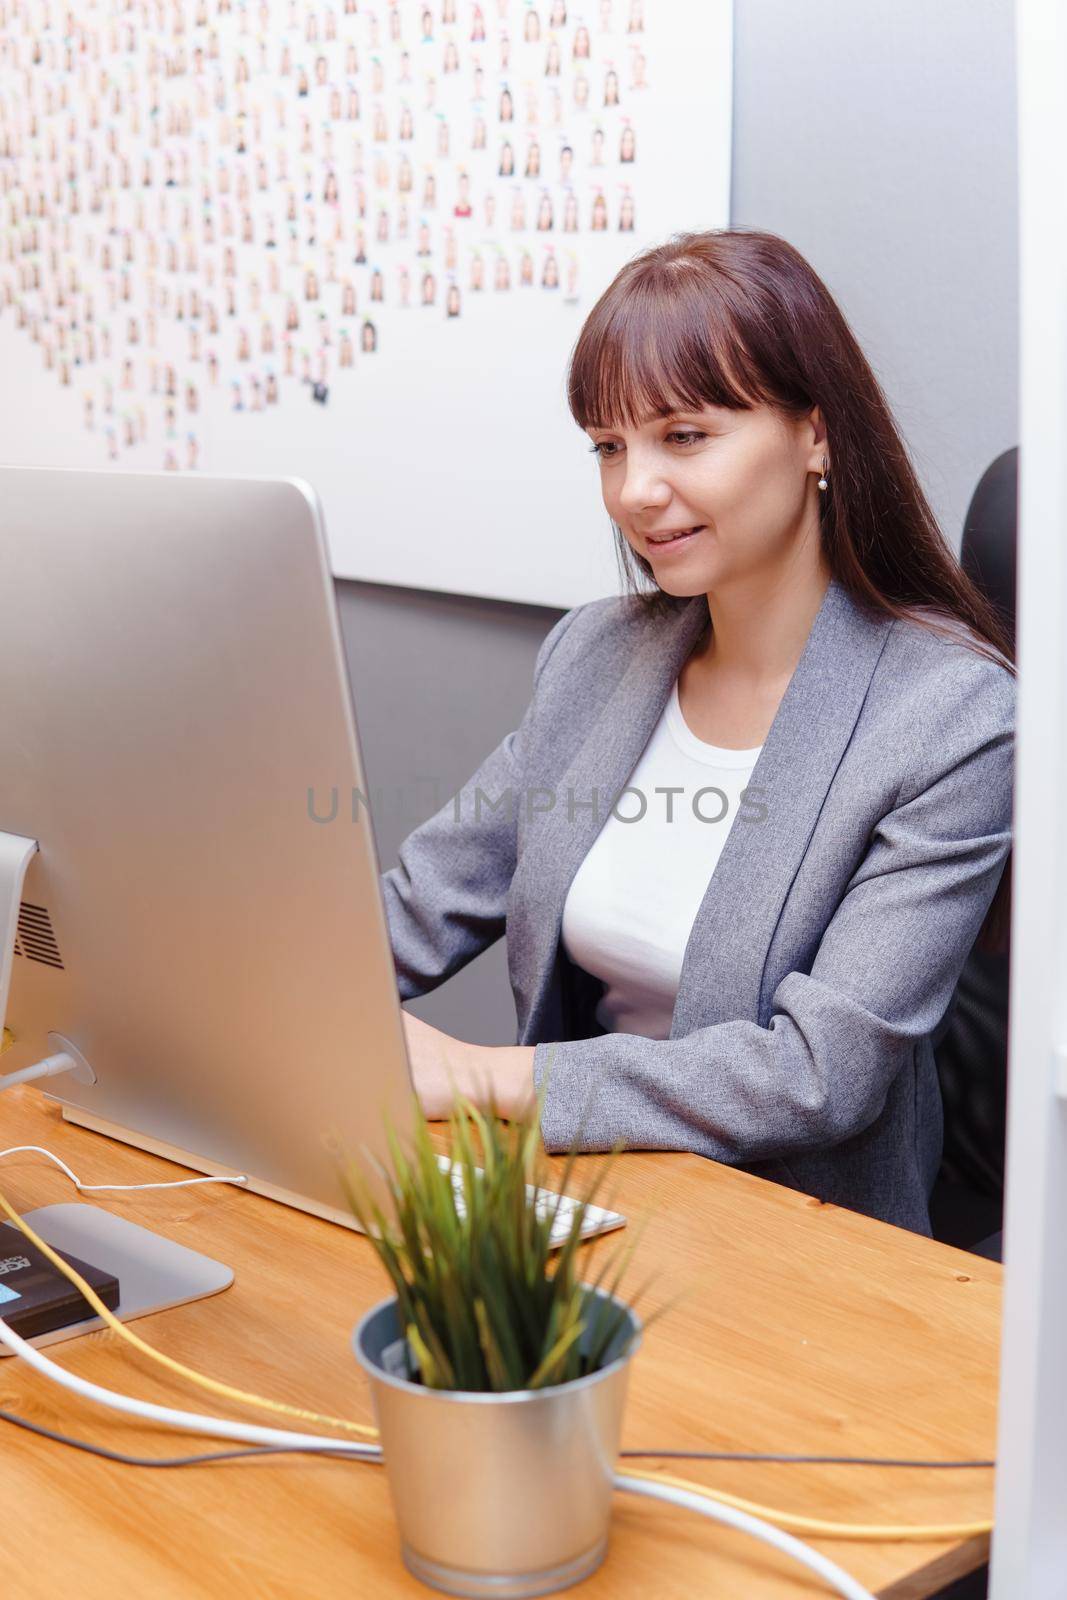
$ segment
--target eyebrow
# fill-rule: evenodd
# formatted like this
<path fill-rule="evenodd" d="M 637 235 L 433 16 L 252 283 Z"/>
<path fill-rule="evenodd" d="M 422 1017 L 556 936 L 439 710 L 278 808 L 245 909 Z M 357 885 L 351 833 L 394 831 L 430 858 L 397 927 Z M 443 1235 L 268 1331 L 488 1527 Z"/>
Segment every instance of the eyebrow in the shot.
<path fill-rule="evenodd" d="M 688 416 L 695 416 L 699 414 L 699 409 L 690 409 L 682 407 L 667 408 L 648 414 L 638 422 L 637 426 L 642 427 L 658 420 L 666 420 Z M 611 431 L 613 424 L 597 422 L 588 423 L 588 429 L 594 429 L 602 431 Z"/>

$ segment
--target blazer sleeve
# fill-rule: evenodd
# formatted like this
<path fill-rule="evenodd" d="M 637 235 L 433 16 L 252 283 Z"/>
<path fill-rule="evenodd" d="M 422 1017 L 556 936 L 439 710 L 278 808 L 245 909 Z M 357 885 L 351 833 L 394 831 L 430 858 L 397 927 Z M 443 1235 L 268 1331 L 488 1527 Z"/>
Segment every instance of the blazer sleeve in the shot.
<path fill-rule="evenodd" d="M 618 1141 L 631 1148 L 690 1150 L 733 1165 L 834 1145 L 862 1131 L 879 1116 L 895 1076 L 913 1060 L 917 1042 L 933 1031 L 946 1010 L 999 882 L 1011 845 L 1014 685 L 998 667 L 997 691 L 963 705 L 950 695 L 920 742 L 919 766 L 902 783 L 893 807 L 878 823 L 817 948 L 810 972 L 790 971 L 775 989 L 768 1027 L 746 1019 L 721 1023 L 662 1041 L 624 1033 L 535 1046 L 534 1081 L 545 1094 L 541 1128 L 547 1149 L 607 1150 Z"/>
<path fill-rule="evenodd" d="M 401 1001 L 416 998 L 436 988 L 504 934 L 506 899 L 517 860 L 517 814 L 527 736 L 536 711 L 539 680 L 552 652 L 583 607 L 578 606 L 559 619 L 542 642 L 535 663 L 532 697 L 518 728 L 504 737 L 455 796 L 405 838 L 398 852 L 398 865 L 383 873 L 380 880 Z"/>

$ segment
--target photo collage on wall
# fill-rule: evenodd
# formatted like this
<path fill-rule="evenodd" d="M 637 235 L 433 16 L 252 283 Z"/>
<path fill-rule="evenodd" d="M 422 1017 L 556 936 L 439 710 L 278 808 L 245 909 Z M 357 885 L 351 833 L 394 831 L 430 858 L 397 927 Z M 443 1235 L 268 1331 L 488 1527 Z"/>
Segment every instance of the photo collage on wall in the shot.
<path fill-rule="evenodd" d="M 209 394 L 247 428 L 268 408 L 298 404 L 335 407 L 364 364 L 385 359 L 398 317 L 443 318 L 460 338 L 471 297 L 491 298 L 505 319 L 530 295 L 583 300 L 583 235 L 633 232 L 641 204 L 642 110 L 650 83 L 643 0 L 485 0 L 110 0 L 105 4 L 35 0 L 0 0 L 0 326 L 12 326 L 56 384 L 77 394 L 82 428 L 99 443 L 99 459 L 186 470 L 209 466 L 201 417 Z"/>

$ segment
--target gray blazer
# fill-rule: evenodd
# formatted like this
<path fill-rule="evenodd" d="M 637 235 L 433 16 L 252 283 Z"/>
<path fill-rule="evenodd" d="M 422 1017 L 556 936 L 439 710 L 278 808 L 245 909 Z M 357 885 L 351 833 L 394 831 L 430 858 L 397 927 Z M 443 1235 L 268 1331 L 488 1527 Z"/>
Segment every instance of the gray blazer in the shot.
<path fill-rule="evenodd" d="M 457 796 L 410 835 L 382 883 L 400 994 L 406 1000 L 433 989 L 505 932 L 520 1043 L 535 1045 L 534 1078 L 546 1091 L 542 1129 L 548 1149 L 627 1147 L 693 1151 L 915 1230 L 929 1233 L 928 1196 L 939 1162 L 943 1121 L 931 1037 L 950 1008 L 958 978 L 996 890 L 1011 844 L 1015 680 L 1005 667 L 920 625 L 868 614 L 837 580 L 830 583 L 710 879 L 687 944 L 670 1035 L 666 1040 L 604 1032 L 593 1016 L 602 985 L 569 961 L 560 944 L 561 915 L 569 885 L 652 732 L 681 667 L 710 622 L 704 596 L 678 602 L 667 618 L 651 618 L 630 598 L 609 598 L 576 607 L 554 625 L 537 656 L 533 697 L 519 727 L 492 752 Z"/>

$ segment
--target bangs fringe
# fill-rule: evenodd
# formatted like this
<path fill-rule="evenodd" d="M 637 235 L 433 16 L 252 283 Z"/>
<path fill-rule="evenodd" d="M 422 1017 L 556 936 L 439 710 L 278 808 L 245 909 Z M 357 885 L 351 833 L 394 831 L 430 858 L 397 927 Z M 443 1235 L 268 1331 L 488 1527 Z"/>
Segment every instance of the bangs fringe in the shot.
<path fill-rule="evenodd" d="M 593 308 L 574 349 L 568 375 L 568 401 L 573 418 L 580 427 L 640 426 L 643 422 L 681 410 L 699 410 L 711 405 L 737 410 L 748 409 L 765 398 L 757 371 L 713 282 L 692 262 L 676 261 L 668 272 L 663 265 L 636 259 Z"/>

